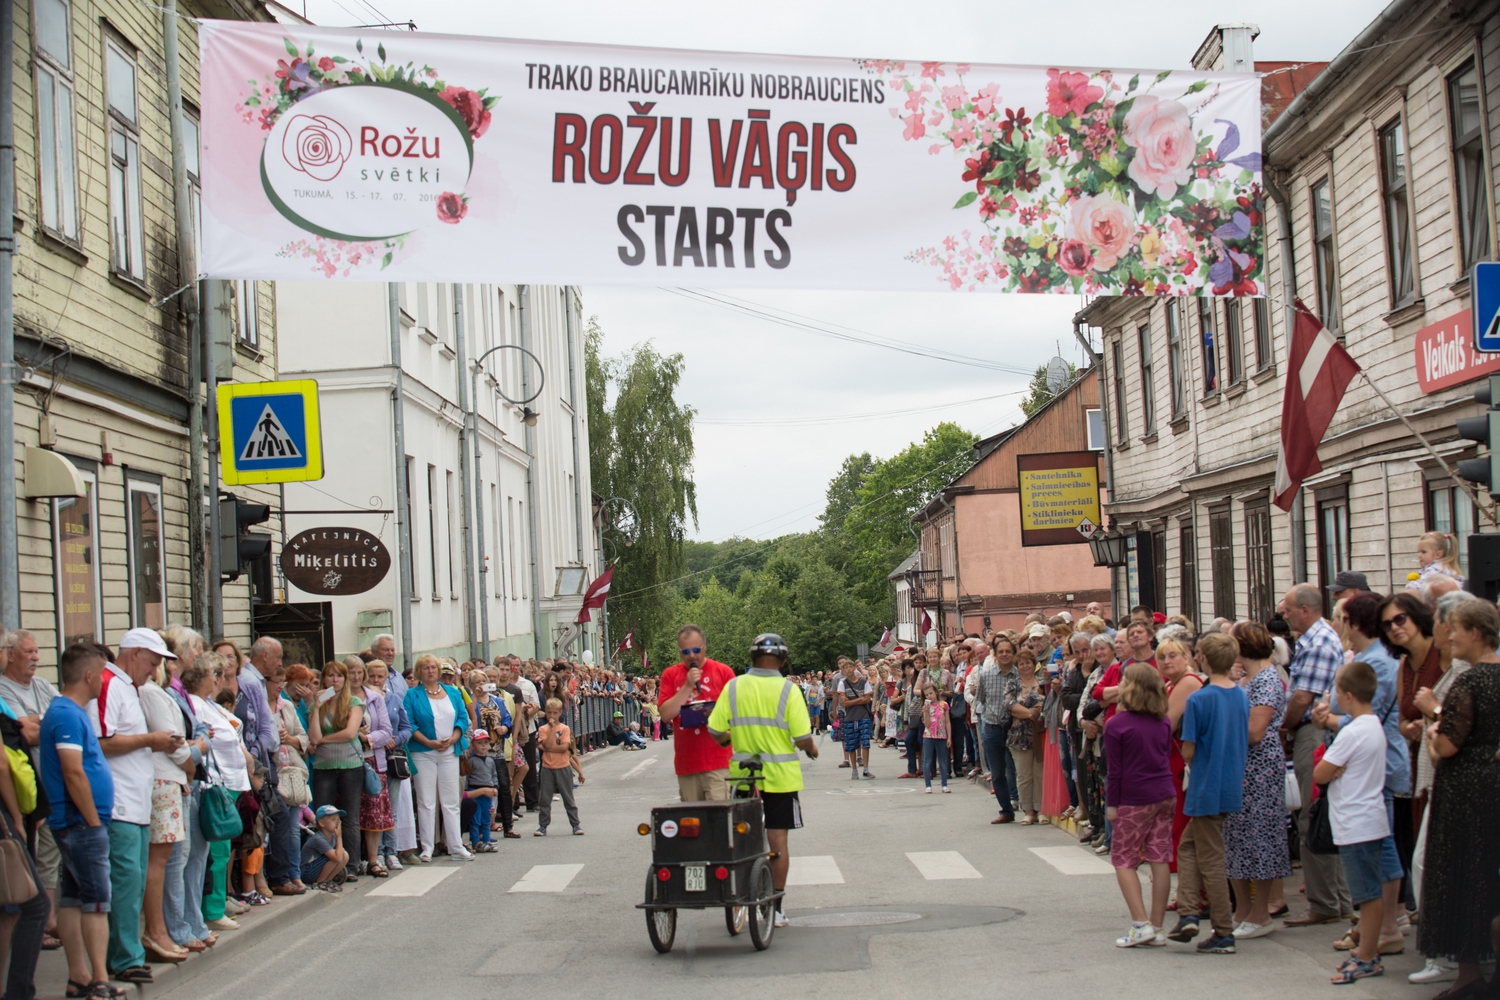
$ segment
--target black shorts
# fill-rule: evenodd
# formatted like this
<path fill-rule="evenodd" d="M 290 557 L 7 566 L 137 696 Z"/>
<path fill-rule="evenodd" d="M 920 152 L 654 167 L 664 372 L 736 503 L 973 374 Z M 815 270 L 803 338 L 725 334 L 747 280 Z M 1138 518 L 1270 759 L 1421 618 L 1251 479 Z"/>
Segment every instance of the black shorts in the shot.
<path fill-rule="evenodd" d="M 798 793 L 794 791 L 785 793 L 761 792 L 766 830 L 786 830 L 803 828 L 802 815 Z"/>

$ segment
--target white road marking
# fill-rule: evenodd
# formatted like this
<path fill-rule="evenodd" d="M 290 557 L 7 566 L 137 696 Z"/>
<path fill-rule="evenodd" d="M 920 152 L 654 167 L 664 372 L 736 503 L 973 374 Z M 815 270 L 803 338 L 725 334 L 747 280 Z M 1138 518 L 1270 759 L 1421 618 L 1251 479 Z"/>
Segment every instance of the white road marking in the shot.
<path fill-rule="evenodd" d="M 1031 848 L 1030 851 L 1051 865 L 1064 875 L 1085 875 L 1112 874 L 1115 868 L 1108 860 L 1082 848 L 1064 845 L 1039 848 Z"/>
<path fill-rule="evenodd" d="M 522 892 L 563 892 L 573 879 L 584 866 L 580 864 L 565 864 L 561 865 L 535 865 L 516 883 L 507 891 L 511 893 Z"/>
<path fill-rule="evenodd" d="M 794 854 L 790 859 L 790 866 L 786 884 L 795 886 L 827 884 L 843 884 L 845 880 L 833 856 L 803 856 Z"/>
<path fill-rule="evenodd" d="M 927 880 L 978 879 L 984 877 L 957 851 L 941 851 L 939 852 L 907 852 L 906 856 Z"/>
<path fill-rule="evenodd" d="M 455 867 L 425 867 L 408 869 L 391 877 L 369 891 L 366 896 L 417 897 L 423 896 L 434 887 L 459 870 Z"/>
<path fill-rule="evenodd" d="M 641 772 L 647 767 L 658 762 L 660 758 L 656 757 L 650 757 L 640 762 L 624 774 L 620 776 L 620 780 L 626 780 L 633 777 Z"/>

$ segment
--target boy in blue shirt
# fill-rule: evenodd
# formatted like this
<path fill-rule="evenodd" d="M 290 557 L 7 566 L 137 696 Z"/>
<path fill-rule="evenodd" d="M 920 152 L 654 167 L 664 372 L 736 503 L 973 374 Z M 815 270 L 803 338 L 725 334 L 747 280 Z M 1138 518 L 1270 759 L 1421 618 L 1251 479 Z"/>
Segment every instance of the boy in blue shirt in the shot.
<path fill-rule="evenodd" d="M 58 668 L 62 695 L 52 701 L 40 724 L 39 745 L 42 782 L 52 809 L 48 818 L 62 861 L 57 917 L 58 933 L 66 953 L 71 983 L 97 991 L 105 987 L 110 903 L 110 860 L 109 825 L 114 799 L 114 780 L 84 707 L 99 696 L 105 661 L 97 650 L 76 643 L 63 651 Z"/>
<path fill-rule="evenodd" d="M 1215 633 L 1203 637 L 1198 643 L 1199 659 L 1209 673 L 1209 683 L 1188 698 L 1181 724 L 1182 756 L 1191 768 L 1185 795 L 1184 812 L 1190 819 L 1178 847 L 1178 922 L 1168 938 L 1185 944 L 1198 935 L 1202 894 L 1208 897 L 1212 932 L 1197 948 L 1199 953 L 1232 954 L 1236 951 L 1233 933 L 1233 912 L 1226 883 L 1223 823 L 1226 815 L 1242 810 L 1243 785 L 1249 738 L 1249 699 L 1229 676 L 1240 651 L 1236 640 L 1227 634 Z"/>

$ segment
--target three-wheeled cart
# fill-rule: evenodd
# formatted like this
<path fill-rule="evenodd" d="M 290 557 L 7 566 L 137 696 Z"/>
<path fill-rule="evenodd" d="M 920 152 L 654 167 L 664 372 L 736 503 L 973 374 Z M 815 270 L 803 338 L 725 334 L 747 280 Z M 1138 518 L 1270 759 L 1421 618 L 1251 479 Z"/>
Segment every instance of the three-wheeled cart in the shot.
<path fill-rule="evenodd" d="M 681 803 L 653 808 L 650 825 L 640 824 L 639 833 L 652 836 L 653 860 L 646 881 L 644 901 L 636 906 L 645 911 L 648 934 L 657 952 L 669 952 L 675 937 L 678 910 L 724 908 L 727 931 L 736 936 L 747 927 L 756 950 L 769 948 L 774 930 L 774 909 L 783 892 L 774 889 L 761 800 L 757 797 L 718 802 Z"/>

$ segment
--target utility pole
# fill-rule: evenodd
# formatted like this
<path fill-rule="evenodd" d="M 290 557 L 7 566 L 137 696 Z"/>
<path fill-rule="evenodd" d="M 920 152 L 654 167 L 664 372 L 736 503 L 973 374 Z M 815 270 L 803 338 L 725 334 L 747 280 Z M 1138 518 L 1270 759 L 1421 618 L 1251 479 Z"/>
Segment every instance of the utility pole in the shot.
<path fill-rule="evenodd" d="M 409 506 L 404 439 L 404 387 L 401 351 L 401 315 L 399 286 L 395 283 L 387 283 L 391 365 L 393 369 L 392 406 L 393 410 L 393 451 L 396 492 L 396 525 L 398 537 L 399 571 L 398 593 L 401 640 L 402 672 L 414 662 L 411 617 L 411 598 L 412 562 L 408 516 Z"/>
<path fill-rule="evenodd" d="M 471 513 L 471 487 L 469 471 L 468 438 L 470 433 L 468 391 L 465 379 L 466 369 L 466 339 L 464 285 L 453 284 L 453 292 L 457 390 L 462 423 L 459 435 L 459 453 L 461 496 L 461 528 L 466 618 L 466 635 L 471 659 L 479 655 L 476 628 L 476 598 L 474 586 L 474 570 L 475 554 L 472 541 L 473 533 Z"/>
<path fill-rule="evenodd" d="M 536 446 L 536 428 L 529 422 L 524 424 L 527 459 L 527 491 L 530 561 L 532 620 L 536 658 L 543 658 L 543 644 L 540 581 L 540 569 L 538 561 L 538 524 L 535 450 Z M 522 350 L 530 355 L 530 287 L 522 284 L 519 288 L 519 323 Z M 530 382 L 529 367 L 523 358 L 521 369 L 523 399 L 530 396 Z"/>

